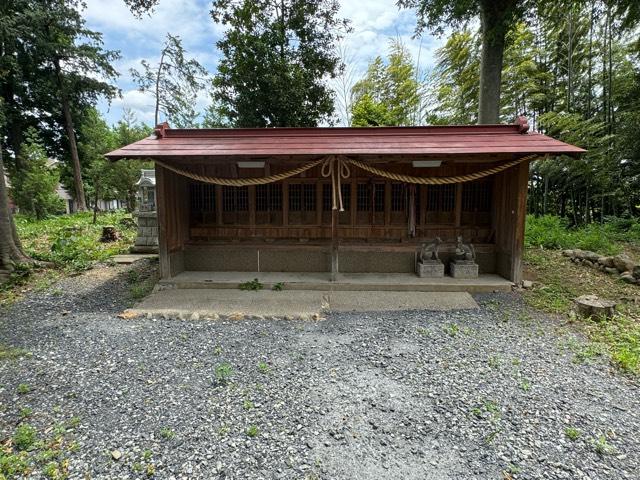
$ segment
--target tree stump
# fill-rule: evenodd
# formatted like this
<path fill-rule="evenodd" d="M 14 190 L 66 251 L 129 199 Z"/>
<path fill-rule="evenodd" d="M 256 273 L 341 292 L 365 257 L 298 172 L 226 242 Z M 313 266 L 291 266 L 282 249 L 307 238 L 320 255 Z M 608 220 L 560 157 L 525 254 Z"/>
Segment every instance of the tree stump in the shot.
<path fill-rule="evenodd" d="M 617 303 L 611 300 L 601 299 L 595 295 L 584 295 L 575 299 L 576 310 L 578 314 L 584 317 L 595 317 L 603 319 L 608 319 L 613 317 Z"/>
<path fill-rule="evenodd" d="M 118 240 L 120 236 L 119 235 L 119 234 L 114 226 L 104 226 L 102 232 L 102 237 L 101 235 L 100 241 L 104 243 L 114 242 Z"/>

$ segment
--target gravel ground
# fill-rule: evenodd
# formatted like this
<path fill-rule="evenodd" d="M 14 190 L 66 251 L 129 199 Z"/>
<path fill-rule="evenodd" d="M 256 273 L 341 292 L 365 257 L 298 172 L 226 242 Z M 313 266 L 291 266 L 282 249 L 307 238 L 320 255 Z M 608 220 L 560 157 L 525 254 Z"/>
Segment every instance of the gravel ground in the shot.
<path fill-rule="evenodd" d="M 13 360 L 0 360 L 0 438 L 8 439 L 20 422 L 20 408 L 31 408 L 27 421 L 44 437 L 61 424 L 66 425 L 65 442 L 77 442 L 65 452 L 70 478 L 115 479 L 137 478 L 326 479 L 637 479 L 640 468 L 640 397 L 637 383 L 612 370 L 603 360 L 576 361 L 590 356 L 581 339 L 556 320 L 526 309 L 516 294 L 477 296 L 481 310 L 445 312 L 412 311 L 376 313 L 329 314 L 321 321 L 188 321 L 156 319 L 121 320 L 116 315 L 129 305 L 128 267 L 97 268 L 79 277 L 65 279 L 46 292 L 35 293 L 0 314 L 0 344 L 24 348 L 32 354 Z"/>

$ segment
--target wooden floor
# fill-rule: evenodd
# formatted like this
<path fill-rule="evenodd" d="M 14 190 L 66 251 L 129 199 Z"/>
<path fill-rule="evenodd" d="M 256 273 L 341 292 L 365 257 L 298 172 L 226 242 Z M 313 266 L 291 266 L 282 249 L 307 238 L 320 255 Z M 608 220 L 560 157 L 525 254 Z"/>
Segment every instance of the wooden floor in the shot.
<path fill-rule="evenodd" d="M 455 279 L 451 277 L 437 278 L 419 278 L 415 274 L 397 273 L 382 273 L 340 274 L 335 282 L 330 282 L 330 273 L 250 272 L 229 272 L 185 271 L 170 279 L 161 280 L 160 285 L 166 288 L 193 289 L 203 288 L 220 289 L 237 289 L 240 284 L 257 278 L 265 289 L 271 289 L 276 283 L 283 283 L 284 289 L 292 290 L 355 291 L 414 291 L 437 292 L 467 292 L 471 293 L 494 292 L 510 292 L 513 284 L 497 274 L 484 274 L 475 279 Z"/>

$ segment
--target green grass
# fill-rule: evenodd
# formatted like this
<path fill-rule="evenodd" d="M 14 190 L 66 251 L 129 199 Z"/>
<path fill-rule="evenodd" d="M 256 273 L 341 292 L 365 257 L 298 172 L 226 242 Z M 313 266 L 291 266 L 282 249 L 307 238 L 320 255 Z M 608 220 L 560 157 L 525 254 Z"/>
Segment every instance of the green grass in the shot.
<path fill-rule="evenodd" d="M 64 270 L 74 272 L 85 270 L 98 261 L 104 261 L 119 253 L 125 253 L 135 238 L 136 232 L 135 227 L 125 226 L 119 223 L 124 218 L 130 218 L 130 214 L 121 211 L 98 214 L 96 225 L 92 224 L 93 214 L 88 212 L 52 217 L 42 220 L 36 220 L 20 215 L 15 216 L 17 230 L 26 253 L 33 258 L 52 263 L 57 267 Z M 103 226 L 114 225 L 122 237 L 118 241 L 110 243 L 103 243 L 99 241 Z"/>
<path fill-rule="evenodd" d="M 215 378 L 218 384 L 225 385 L 229 383 L 233 374 L 233 367 L 228 363 L 223 363 L 216 365 L 214 372 Z"/>
<path fill-rule="evenodd" d="M 538 249 L 526 249 L 525 262 L 529 274 L 536 277 L 537 281 L 535 288 L 523 292 L 525 299 L 531 306 L 546 312 L 570 316 L 575 326 L 586 334 L 590 342 L 572 347 L 577 362 L 582 363 L 604 354 L 623 371 L 634 374 L 640 374 L 640 305 L 620 299 L 633 298 L 638 295 L 638 286 L 625 284 L 619 281 L 613 276 L 572 263 L 558 252 Z M 592 293 L 601 297 L 620 301 L 616 315 L 611 319 L 604 321 L 579 318 L 572 313 L 575 297 Z"/>
<path fill-rule="evenodd" d="M 569 228 L 567 220 L 551 215 L 536 217 L 528 214 L 526 222 L 525 241 L 526 247 L 541 247 L 549 249 L 579 249 L 588 250 L 603 254 L 610 255 L 620 253 L 623 249 L 619 242 L 633 242 L 640 243 L 640 222 L 632 219 L 610 218 L 604 224 L 593 223 L 577 228 Z"/>
<path fill-rule="evenodd" d="M 0 451 L 0 479 L 36 478 L 46 478 L 60 480 L 68 478 L 69 474 L 69 456 L 79 451 L 80 446 L 66 431 L 62 431 L 54 426 L 42 426 L 41 430 L 25 422 L 17 425 L 12 434 L 9 432 L 10 441 L 4 442 Z"/>
<path fill-rule="evenodd" d="M 21 357 L 31 355 L 28 351 L 20 348 L 10 347 L 0 344 L 0 361 L 5 360 L 16 359 Z"/>
<path fill-rule="evenodd" d="M 253 425 L 252 425 L 248 427 L 246 431 L 246 435 L 251 438 L 257 437 L 256 436 L 259 434 L 259 430 L 257 426 Z"/>
<path fill-rule="evenodd" d="M 581 433 L 577 428 L 573 427 L 568 427 L 565 429 L 565 433 L 566 437 L 573 441 L 575 441 L 580 437 Z"/>

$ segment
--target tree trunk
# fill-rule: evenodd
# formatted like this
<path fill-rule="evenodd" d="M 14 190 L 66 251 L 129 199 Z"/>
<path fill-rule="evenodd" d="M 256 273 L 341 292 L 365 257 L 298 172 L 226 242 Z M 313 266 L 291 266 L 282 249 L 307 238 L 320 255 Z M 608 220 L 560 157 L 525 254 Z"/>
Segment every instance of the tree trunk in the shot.
<path fill-rule="evenodd" d="M 500 1 L 490 0 L 481 0 L 480 5 L 482 48 L 480 75 L 479 107 L 478 124 L 494 124 L 499 122 L 502 67 L 506 33 L 508 29 L 508 21 L 517 0 L 504 0 Z"/>
<path fill-rule="evenodd" d="M 30 261 L 30 259 L 23 253 L 22 248 L 9 207 L 8 191 L 5 183 L 3 158 L 1 148 L 0 151 L 0 271 L 4 270 L 9 272 L 13 270 L 15 264 Z"/>
<path fill-rule="evenodd" d="M 159 124 L 159 119 L 160 97 L 160 82 L 163 70 L 164 64 L 164 60 L 167 50 L 166 46 L 162 51 L 160 60 L 156 76 L 155 91 L 155 100 L 154 121 L 154 127 Z"/>
<path fill-rule="evenodd" d="M 73 169 L 75 195 L 77 204 L 77 210 L 82 212 L 87 210 L 84 189 L 81 172 L 81 168 L 77 146 L 75 133 L 69 100 L 65 91 L 59 60 L 55 59 L 54 61 L 60 93 L 61 102 L 64 118 L 65 128 L 67 133 Z"/>

